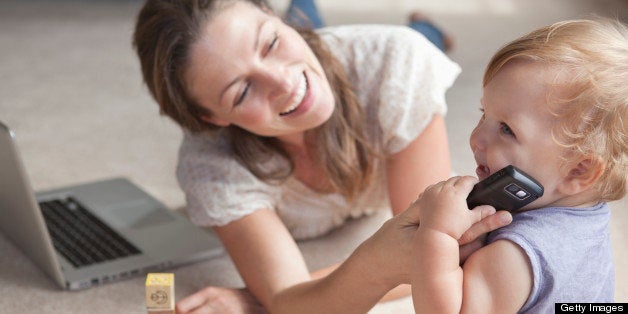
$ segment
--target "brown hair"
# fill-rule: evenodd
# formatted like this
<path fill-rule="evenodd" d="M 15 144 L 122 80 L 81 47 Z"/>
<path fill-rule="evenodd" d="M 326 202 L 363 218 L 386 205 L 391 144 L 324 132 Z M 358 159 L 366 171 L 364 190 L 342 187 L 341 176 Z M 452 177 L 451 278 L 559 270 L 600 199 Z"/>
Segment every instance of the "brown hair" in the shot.
<path fill-rule="evenodd" d="M 601 199 L 607 201 L 621 199 L 626 193 L 628 170 L 628 143 L 627 139 L 628 115 L 628 28 L 618 21 L 602 18 L 589 19 L 563 21 L 536 30 L 506 45 L 497 52 L 487 66 L 483 81 L 485 87 L 504 65 L 514 60 L 528 60 L 545 63 L 549 66 L 557 66 L 568 73 L 568 77 L 560 84 L 571 87 L 572 95 L 567 98 L 548 98 L 549 108 L 559 121 L 552 133 L 554 140 L 575 154 L 568 156 L 596 156 L 605 164 L 604 172 L 596 184 Z"/>
<path fill-rule="evenodd" d="M 170 117 L 182 127 L 194 133 L 224 131 L 232 145 L 235 158 L 261 180 L 271 183 L 281 182 L 292 174 L 294 166 L 287 153 L 273 138 L 261 137 L 233 125 L 223 128 L 203 121 L 200 116 L 211 114 L 188 97 L 182 84 L 184 72 L 189 61 L 189 48 L 199 39 L 201 27 L 224 7 L 220 5 L 243 1 L 248 2 L 261 9 L 270 10 L 268 3 L 264 0 L 148 0 L 138 15 L 133 42 L 141 64 L 143 78 L 151 94 L 159 105 L 161 113 Z M 319 127 L 306 132 L 306 138 L 316 150 L 311 153 L 324 170 L 330 190 L 340 193 L 350 199 L 370 184 L 374 171 L 374 165 L 377 157 L 367 139 L 365 115 L 352 89 L 341 64 L 329 51 L 318 35 L 310 30 L 298 30 L 321 63 L 332 89 L 336 105 L 332 116 Z M 268 169 L 266 161 L 278 154 L 286 158 L 291 166 Z"/>

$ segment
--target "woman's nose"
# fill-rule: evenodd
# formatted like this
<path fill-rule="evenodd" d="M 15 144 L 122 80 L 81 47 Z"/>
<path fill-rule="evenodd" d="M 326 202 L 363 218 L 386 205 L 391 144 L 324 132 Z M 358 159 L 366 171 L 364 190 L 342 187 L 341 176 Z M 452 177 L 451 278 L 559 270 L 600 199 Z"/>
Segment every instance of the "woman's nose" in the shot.
<path fill-rule="evenodd" d="M 291 93 L 293 88 L 293 78 L 286 67 L 268 67 L 263 70 L 262 78 L 266 81 L 269 91 L 269 97 L 272 99 Z"/>

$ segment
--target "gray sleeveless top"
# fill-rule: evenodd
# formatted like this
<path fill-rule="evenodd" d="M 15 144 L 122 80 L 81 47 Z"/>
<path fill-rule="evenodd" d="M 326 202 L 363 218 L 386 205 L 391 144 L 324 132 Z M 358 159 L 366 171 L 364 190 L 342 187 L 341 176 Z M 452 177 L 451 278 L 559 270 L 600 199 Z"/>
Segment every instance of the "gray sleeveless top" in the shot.
<path fill-rule="evenodd" d="M 611 211 L 605 202 L 589 208 L 573 208 L 549 207 L 516 214 L 511 224 L 491 233 L 488 238 L 489 243 L 499 240 L 509 240 L 521 247 L 527 255 L 532 266 L 534 283 L 531 294 L 519 313 L 554 313 L 554 303 L 606 303 L 614 301 L 614 269 L 609 224 Z"/>

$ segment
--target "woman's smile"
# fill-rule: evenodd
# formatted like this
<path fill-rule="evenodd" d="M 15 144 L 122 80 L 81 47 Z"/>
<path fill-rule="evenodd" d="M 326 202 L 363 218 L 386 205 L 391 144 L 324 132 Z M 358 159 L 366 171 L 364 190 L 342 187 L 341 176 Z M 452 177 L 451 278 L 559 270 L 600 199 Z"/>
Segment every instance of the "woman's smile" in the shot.
<path fill-rule="evenodd" d="M 286 116 L 296 112 L 302 105 L 306 95 L 308 92 L 308 82 L 305 73 L 302 73 L 300 76 L 298 86 L 296 92 L 291 101 L 288 105 L 286 109 L 279 113 L 280 116 Z"/>

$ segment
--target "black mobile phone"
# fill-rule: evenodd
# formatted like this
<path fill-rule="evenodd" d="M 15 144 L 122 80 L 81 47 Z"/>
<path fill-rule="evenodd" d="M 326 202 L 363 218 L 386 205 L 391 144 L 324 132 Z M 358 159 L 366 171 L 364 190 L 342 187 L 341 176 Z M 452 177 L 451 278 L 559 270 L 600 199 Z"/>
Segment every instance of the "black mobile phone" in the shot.
<path fill-rule="evenodd" d="M 544 192 L 543 186 L 533 178 L 521 170 L 511 165 L 509 165 L 496 172 L 475 185 L 467 198 L 467 204 L 470 209 L 480 205 L 491 205 L 498 210 L 504 210 L 513 211 L 523 207 L 542 196 Z"/>

